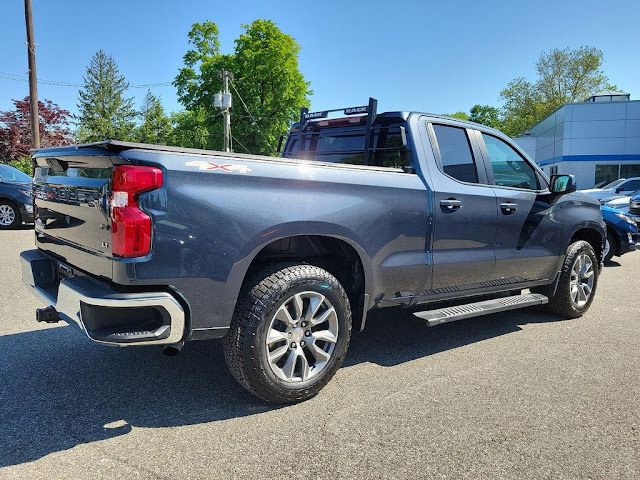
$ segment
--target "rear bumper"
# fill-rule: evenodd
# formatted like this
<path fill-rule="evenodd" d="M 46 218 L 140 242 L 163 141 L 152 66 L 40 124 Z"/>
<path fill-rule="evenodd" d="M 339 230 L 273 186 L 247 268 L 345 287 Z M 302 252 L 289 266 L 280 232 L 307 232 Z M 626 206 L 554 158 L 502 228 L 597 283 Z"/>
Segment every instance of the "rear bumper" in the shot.
<path fill-rule="evenodd" d="M 102 343 L 122 346 L 133 345 L 157 345 L 176 344 L 184 341 L 186 326 L 186 314 L 180 303 L 168 292 L 143 292 L 129 293 L 117 292 L 107 284 L 63 266 L 72 276 L 59 280 L 61 263 L 37 250 L 21 252 L 21 260 L 23 283 L 43 302 L 54 307 L 60 318 L 68 323 L 78 325 L 86 335 L 93 340 Z"/>

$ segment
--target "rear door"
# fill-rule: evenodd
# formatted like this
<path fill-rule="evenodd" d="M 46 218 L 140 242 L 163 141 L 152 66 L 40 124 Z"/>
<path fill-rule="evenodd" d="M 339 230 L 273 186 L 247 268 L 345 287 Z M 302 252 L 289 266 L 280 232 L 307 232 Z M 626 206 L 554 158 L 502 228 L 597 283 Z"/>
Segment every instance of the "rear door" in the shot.
<path fill-rule="evenodd" d="M 488 184 L 487 174 L 477 144 L 472 140 L 473 130 L 444 122 L 427 125 L 439 173 L 431 174 L 434 190 L 434 224 L 431 251 L 433 268 L 432 272 L 432 291 L 426 295 L 437 295 L 463 290 L 482 289 L 483 283 L 492 279 L 495 260 L 495 244 L 497 224 L 496 199 L 493 189 Z"/>
<path fill-rule="evenodd" d="M 493 186 L 497 200 L 497 219 L 496 256 L 494 279 L 516 284 L 532 280 L 549 279 L 555 276 L 558 263 L 564 244 L 562 233 L 561 212 L 555 208 L 543 179 L 529 161 L 522 156 L 518 151 L 502 139 L 488 133 L 475 131 L 485 163 L 490 182 Z"/>

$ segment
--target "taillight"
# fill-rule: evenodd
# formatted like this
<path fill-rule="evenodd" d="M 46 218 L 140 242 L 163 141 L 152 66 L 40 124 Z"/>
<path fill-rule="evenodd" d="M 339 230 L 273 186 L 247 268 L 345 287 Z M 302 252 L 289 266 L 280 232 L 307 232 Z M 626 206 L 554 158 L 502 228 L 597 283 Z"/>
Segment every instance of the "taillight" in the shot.
<path fill-rule="evenodd" d="M 111 207 L 112 231 L 112 254 L 122 257 L 138 257 L 147 255 L 151 248 L 151 218 L 139 209 L 138 200 L 141 193 L 160 188 L 163 182 L 162 172 L 159 168 L 139 166 L 122 165 L 114 167 L 112 188 Z"/>

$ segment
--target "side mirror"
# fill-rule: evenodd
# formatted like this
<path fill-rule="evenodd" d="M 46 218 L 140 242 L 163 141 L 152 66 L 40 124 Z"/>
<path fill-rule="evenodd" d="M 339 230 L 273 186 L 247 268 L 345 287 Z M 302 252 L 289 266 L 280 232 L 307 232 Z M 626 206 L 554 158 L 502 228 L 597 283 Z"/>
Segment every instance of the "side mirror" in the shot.
<path fill-rule="evenodd" d="M 615 193 L 621 193 L 619 192 L 623 191 L 623 187 L 618 187 L 615 191 Z"/>
<path fill-rule="evenodd" d="M 563 194 L 575 192 L 577 190 L 577 186 L 573 175 L 552 175 L 551 180 L 551 187 L 550 191 L 554 194 Z"/>

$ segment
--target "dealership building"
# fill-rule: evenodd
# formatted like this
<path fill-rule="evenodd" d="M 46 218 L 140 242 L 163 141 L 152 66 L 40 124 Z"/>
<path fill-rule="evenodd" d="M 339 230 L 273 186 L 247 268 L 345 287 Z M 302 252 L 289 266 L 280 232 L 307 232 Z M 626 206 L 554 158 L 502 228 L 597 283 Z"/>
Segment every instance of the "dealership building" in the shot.
<path fill-rule="evenodd" d="M 610 91 L 605 91 L 592 96 L 585 102 L 564 105 L 526 132 L 524 136 L 514 139 L 543 169 L 548 175 L 557 174 L 574 174 L 579 189 L 590 188 L 597 184 L 614 180 L 619 178 L 640 177 L 640 101 L 631 101 L 629 93 Z"/>

